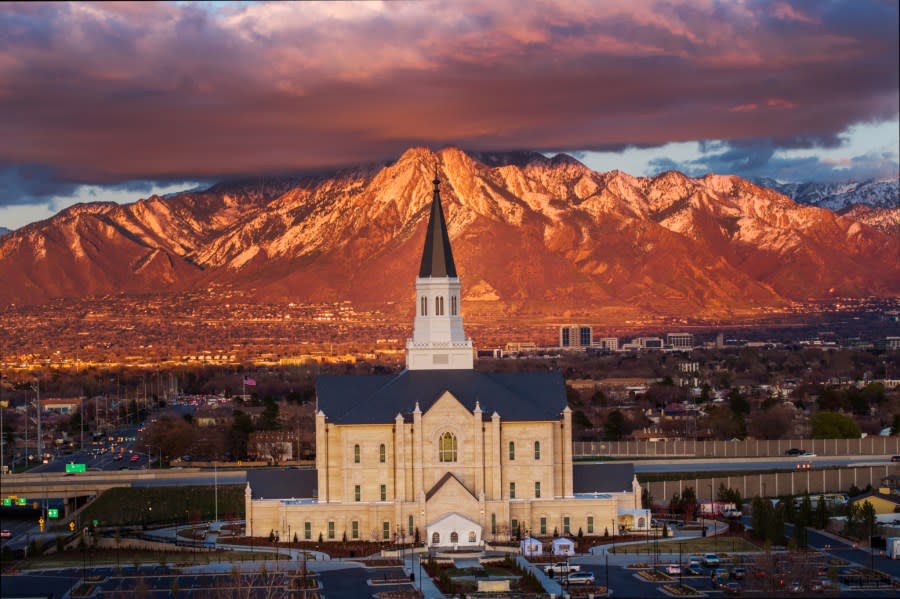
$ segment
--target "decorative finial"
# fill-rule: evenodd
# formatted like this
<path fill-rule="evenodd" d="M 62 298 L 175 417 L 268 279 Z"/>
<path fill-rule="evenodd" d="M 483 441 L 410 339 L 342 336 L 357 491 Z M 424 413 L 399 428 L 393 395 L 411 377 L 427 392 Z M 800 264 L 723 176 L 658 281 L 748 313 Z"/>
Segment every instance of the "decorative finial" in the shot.
<path fill-rule="evenodd" d="M 434 169 L 434 176 L 433 183 L 435 188 L 435 192 L 439 191 L 440 178 L 439 180 L 439 170 L 438 163 L 439 162 L 435 161 Z"/>

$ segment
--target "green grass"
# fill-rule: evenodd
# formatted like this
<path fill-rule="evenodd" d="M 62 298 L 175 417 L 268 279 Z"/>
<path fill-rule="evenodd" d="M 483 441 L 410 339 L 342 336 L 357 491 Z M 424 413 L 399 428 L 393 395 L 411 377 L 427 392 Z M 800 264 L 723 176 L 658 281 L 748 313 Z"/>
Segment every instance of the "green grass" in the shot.
<path fill-rule="evenodd" d="M 167 487 L 115 488 L 105 491 L 92 503 L 86 507 L 81 516 L 81 523 L 89 523 L 96 519 L 100 526 L 149 525 L 195 522 L 213 519 L 215 514 L 215 488 L 208 486 L 184 486 L 180 487 Z M 242 485 L 220 485 L 218 489 L 218 514 L 220 519 L 244 518 L 244 489 Z"/>
<path fill-rule="evenodd" d="M 707 537 L 681 541 L 667 541 L 658 543 L 659 554 L 678 554 L 680 549 L 685 559 L 691 554 L 696 554 L 716 552 L 749 552 L 760 551 L 760 548 L 742 538 L 736 537 L 723 537 L 717 538 Z M 615 554 L 641 554 L 648 555 L 653 553 L 657 546 L 655 543 L 642 543 L 633 545 L 615 546 Z"/>
<path fill-rule="evenodd" d="M 60 554 L 56 553 L 29 559 L 21 563 L 20 568 L 35 569 L 59 567 L 81 567 L 83 563 L 89 566 L 118 564 L 123 567 L 132 566 L 136 563 L 143 565 L 151 564 L 158 565 L 164 561 L 170 565 L 184 565 L 263 560 L 275 559 L 273 552 L 259 551 L 250 552 L 238 551 L 200 552 L 178 552 L 140 551 L 125 549 L 118 551 L 118 558 L 115 550 L 103 549 L 105 550 L 88 550 L 83 553 L 77 550 L 70 550 Z"/>

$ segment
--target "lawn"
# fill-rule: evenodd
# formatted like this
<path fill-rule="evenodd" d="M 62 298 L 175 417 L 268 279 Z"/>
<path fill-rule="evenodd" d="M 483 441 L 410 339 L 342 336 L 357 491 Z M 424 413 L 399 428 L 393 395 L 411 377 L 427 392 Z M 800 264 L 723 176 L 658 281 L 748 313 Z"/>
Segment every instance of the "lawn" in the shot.
<path fill-rule="evenodd" d="M 652 554 L 658 546 L 659 554 L 676 555 L 681 551 L 685 558 L 691 554 L 697 554 L 717 552 L 755 552 L 762 551 L 759 547 L 740 537 L 706 537 L 680 541 L 662 541 L 657 544 L 653 543 L 644 543 L 632 545 L 616 546 L 614 554 Z"/>
<path fill-rule="evenodd" d="M 128 566 L 154 564 L 184 565 L 205 564 L 224 562 L 263 560 L 274 559 L 274 553 L 262 551 L 249 552 L 235 551 L 205 552 L 174 552 L 140 551 L 122 549 L 118 553 L 114 550 L 89 550 L 84 553 L 74 550 L 31 558 L 22 563 L 19 567 L 25 569 L 39 569 L 61 567 L 112 565 Z"/>
<path fill-rule="evenodd" d="M 87 506 L 81 516 L 81 522 L 91 522 L 96 519 L 100 526 L 152 525 L 212 520 L 216 511 L 215 490 L 208 486 L 114 488 L 103 492 L 94 502 Z M 242 518 L 244 510 L 244 488 L 240 485 L 218 485 L 218 516 L 223 519 Z"/>

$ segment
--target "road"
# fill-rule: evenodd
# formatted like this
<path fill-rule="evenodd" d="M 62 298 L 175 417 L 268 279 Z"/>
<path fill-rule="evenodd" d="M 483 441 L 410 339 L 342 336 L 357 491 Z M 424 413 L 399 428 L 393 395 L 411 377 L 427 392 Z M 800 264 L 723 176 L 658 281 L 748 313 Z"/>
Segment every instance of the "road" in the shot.
<path fill-rule="evenodd" d="M 706 471 L 739 471 L 780 470 L 791 471 L 796 470 L 798 464 L 810 464 L 811 469 L 858 466 L 882 466 L 891 464 L 890 456 L 849 456 L 845 457 L 805 457 L 763 458 L 680 459 L 658 460 L 640 460 L 634 462 L 636 473 L 660 473 Z"/>

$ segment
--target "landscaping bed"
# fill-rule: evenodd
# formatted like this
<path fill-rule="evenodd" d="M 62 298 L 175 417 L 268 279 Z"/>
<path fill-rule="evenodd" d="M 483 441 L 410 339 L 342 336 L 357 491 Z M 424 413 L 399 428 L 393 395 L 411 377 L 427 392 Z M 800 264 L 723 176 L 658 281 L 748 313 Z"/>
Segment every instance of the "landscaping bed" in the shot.
<path fill-rule="evenodd" d="M 607 594 L 607 588 L 604 586 L 593 586 L 575 587 L 573 586 L 568 588 L 568 593 L 571 599 L 586 599 L 592 596 L 595 597 L 605 597 Z"/>
<path fill-rule="evenodd" d="M 355 560 L 369 568 L 392 567 L 402 567 L 404 563 L 400 559 L 388 558 L 386 559 L 367 559 Z"/>
<path fill-rule="evenodd" d="M 377 599 L 421 599 L 425 596 L 417 589 L 410 589 L 406 590 L 390 591 L 379 592 L 374 595 Z"/>
<path fill-rule="evenodd" d="M 693 597 L 702 596 L 705 594 L 688 585 L 682 584 L 667 584 L 662 587 L 663 590 L 670 595 L 681 597 Z"/>
<path fill-rule="evenodd" d="M 636 562 L 626 566 L 627 569 L 652 569 L 653 567 L 651 564 L 643 562 Z"/>
<path fill-rule="evenodd" d="M 643 570 L 637 574 L 637 576 L 649 582 L 669 582 L 673 580 L 672 577 L 664 573 L 654 570 Z"/>
<path fill-rule="evenodd" d="M 430 559 L 422 564 L 424 569 L 443 593 L 450 595 L 472 593 L 477 591 L 477 583 L 475 579 L 481 577 L 500 576 L 510 578 L 510 592 L 527 593 L 543 593 L 543 587 L 532 572 L 524 569 L 513 559 L 508 557 L 499 563 L 493 564 L 487 568 L 476 568 L 460 569 L 454 568 L 452 564 L 441 563 L 434 559 Z"/>

